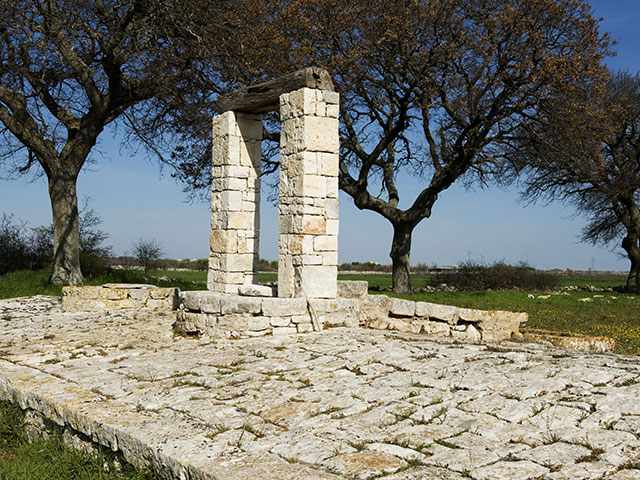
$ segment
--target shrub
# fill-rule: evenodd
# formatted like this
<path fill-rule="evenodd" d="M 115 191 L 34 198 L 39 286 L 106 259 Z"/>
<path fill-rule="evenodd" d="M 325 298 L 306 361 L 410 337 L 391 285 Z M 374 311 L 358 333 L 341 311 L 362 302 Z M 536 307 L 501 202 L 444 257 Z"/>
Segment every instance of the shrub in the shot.
<path fill-rule="evenodd" d="M 459 290 L 502 290 L 515 289 L 542 290 L 554 288 L 556 281 L 556 277 L 546 272 L 539 271 L 524 263 L 516 265 L 509 265 L 502 261 L 487 265 L 472 261 L 462 263 L 458 269 L 434 275 L 434 283 L 439 284 L 446 283 L 447 285 L 455 287 Z"/>
<path fill-rule="evenodd" d="M 26 222 L 22 222 L 14 223 L 13 216 L 3 213 L 0 222 L 0 275 L 13 271 L 25 269 L 39 269 L 44 267 L 50 263 L 52 256 L 52 249 L 50 253 L 46 248 L 41 248 L 38 242 L 41 240 L 36 234 L 31 235 L 26 232 Z"/>
<path fill-rule="evenodd" d="M 162 247 L 158 241 L 154 239 L 149 240 L 140 238 L 132 244 L 132 254 L 142 268 L 146 271 L 157 265 L 163 254 L 163 250 Z"/>

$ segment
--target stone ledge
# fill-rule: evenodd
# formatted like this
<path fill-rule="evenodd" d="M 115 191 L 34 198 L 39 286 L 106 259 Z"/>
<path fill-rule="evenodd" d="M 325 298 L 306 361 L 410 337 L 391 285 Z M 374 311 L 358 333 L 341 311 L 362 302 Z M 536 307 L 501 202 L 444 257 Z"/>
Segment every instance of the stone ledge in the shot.
<path fill-rule="evenodd" d="M 340 292 L 351 298 L 317 299 L 266 297 L 252 297 L 204 291 L 181 292 L 180 297 L 180 307 L 174 327 L 179 331 L 189 334 L 234 338 L 311 332 L 315 319 L 320 330 L 335 327 L 362 327 L 380 330 L 393 330 L 410 333 L 421 333 L 438 337 L 449 337 L 460 341 L 474 343 L 503 341 L 518 337 L 520 324 L 529 319 L 527 314 L 496 310 L 490 311 L 477 310 L 394 298 L 383 295 L 366 295 L 367 282 L 340 281 L 339 286 Z"/>
<path fill-rule="evenodd" d="M 547 344 L 567 349 L 604 353 L 602 352 L 611 352 L 615 346 L 615 340 L 608 337 L 596 337 L 584 335 L 568 334 L 544 330 L 530 329 L 523 329 L 520 341 Z"/>
<path fill-rule="evenodd" d="M 67 312 L 86 311 L 92 311 L 110 309 L 137 308 L 174 310 L 179 306 L 178 288 L 162 288 L 145 284 L 106 284 L 101 286 L 68 286 L 62 288 L 62 309 Z"/>
<path fill-rule="evenodd" d="M 360 326 L 380 330 L 394 330 L 410 333 L 423 333 L 431 335 L 449 337 L 459 340 L 473 343 L 488 342 L 498 342 L 519 336 L 519 324 L 526 322 L 529 314 L 497 310 L 485 311 L 431 303 L 427 302 L 417 302 L 380 295 L 368 295 L 362 298 L 360 307 L 361 319 Z"/>

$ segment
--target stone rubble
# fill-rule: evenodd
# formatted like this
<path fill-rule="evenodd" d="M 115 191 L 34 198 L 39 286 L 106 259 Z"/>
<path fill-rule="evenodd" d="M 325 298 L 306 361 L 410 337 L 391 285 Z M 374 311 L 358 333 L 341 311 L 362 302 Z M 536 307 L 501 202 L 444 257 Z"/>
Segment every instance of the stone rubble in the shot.
<path fill-rule="evenodd" d="M 168 479 L 303 479 L 316 480 L 384 478 L 394 480 L 611 479 L 640 479 L 640 365 L 639 358 L 608 354 L 587 354 L 540 345 L 511 343 L 477 345 L 407 333 L 339 327 L 321 332 L 233 340 L 176 336 L 171 333 L 174 312 L 143 309 L 108 309 L 102 312 L 62 312 L 60 300 L 52 297 L 0 300 L 0 397 L 43 415 L 72 434 L 109 447 L 137 465 L 150 459 Z M 413 306 L 395 301 L 390 309 L 409 316 Z"/>

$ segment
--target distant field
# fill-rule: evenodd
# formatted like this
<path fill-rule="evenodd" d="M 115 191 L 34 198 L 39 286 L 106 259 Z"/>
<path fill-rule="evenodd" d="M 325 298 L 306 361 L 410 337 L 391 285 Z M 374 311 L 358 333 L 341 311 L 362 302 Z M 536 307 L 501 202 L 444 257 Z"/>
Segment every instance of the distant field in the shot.
<path fill-rule="evenodd" d="M 614 292 L 599 292 L 573 291 L 543 299 L 536 298 L 546 292 L 533 292 L 521 290 L 503 291 L 480 291 L 417 293 L 403 298 L 480 309 L 497 309 L 528 312 L 530 319 L 525 327 L 546 329 L 554 331 L 611 337 L 616 340 L 616 353 L 640 354 L 640 295 L 621 294 Z M 150 283 L 162 286 L 176 286 L 182 290 L 206 290 L 206 272 L 182 271 L 152 271 L 147 273 L 140 271 L 113 270 L 87 279 L 87 284 L 96 285 L 107 283 Z M 20 271 L 0 276 L 0 299 L 41 294 L 60 295 L 61 289 L 46 284 L 49 271 Z M 558 276 L 558 285 L 596 286 L 601 288 L 623 286 L 624 276 L 582 276 Z M 393 294 L 385 290 L 391 286 L 391 274 L 339 274 L 339 280 L 368 280 L 371 293 Z M 429 275 L 413 275 L 412 281 L 415 292 L 434 281 Z M 264 283 L 277 281 L 277 273 L 273 272 L 259 273 L 259 282 Z M 583 303 L 578 300 L 587 296 L 593 300 L 589 303 Z M 527 298 L 529 294 L 535 295 L 534 299 Z"/>

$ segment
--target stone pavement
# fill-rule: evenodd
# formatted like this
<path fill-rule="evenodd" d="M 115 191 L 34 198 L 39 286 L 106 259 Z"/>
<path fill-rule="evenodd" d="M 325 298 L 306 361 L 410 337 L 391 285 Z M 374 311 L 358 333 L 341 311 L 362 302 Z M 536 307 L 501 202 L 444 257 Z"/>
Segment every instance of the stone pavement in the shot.
<path fill-rule="evenodd" d="M 131 462 L 153 461 L 171 479 L 361 479 L 382 477 L 393 480 L 514 479 L 640 479 L 640 360 L 636 357 L 581 353 L 528 344 L 472 345 L 433 340 L 417 335 L 342 328 L 300 335 L 232 340 L 192 339 L 171 335 L 175 313 L 142 312 L 62 313 L 58 300 L 50 296 L 0 301 L 0 397 L 40 412 L 55 422 L 122 453 Z"/>

